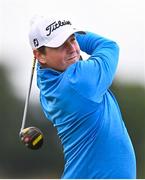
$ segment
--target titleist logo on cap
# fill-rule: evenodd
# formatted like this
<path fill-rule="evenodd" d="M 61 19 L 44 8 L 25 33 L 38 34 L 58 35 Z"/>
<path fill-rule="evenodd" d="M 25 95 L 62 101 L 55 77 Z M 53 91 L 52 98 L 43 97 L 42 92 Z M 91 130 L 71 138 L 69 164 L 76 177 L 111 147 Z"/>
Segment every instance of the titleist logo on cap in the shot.
<path fill-rule="evenodd" d="M 48 32 L 47 36 L 50 36 L 53 31 L 61 27 L 62 26 L 67 25 L 71 25 L 71 22 L 69 21 L 64 21 L 66 20 L 62 21 L 57 21 L 59 22 L 54 21 L 53 23 L 46 27 L 46 31 Z"/>

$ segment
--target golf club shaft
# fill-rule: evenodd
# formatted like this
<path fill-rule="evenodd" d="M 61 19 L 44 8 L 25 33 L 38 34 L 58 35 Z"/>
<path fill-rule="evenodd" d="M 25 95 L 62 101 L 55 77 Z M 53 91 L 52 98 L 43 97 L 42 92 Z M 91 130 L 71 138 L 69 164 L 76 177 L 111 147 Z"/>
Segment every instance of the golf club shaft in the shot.
<path fill-rule="evenodd" d="M 22 123 L 20 132 L 23 130 L 25 125 L 27 112 L 29 101 L 31 89 L 33 77 L 35 68 L 36 59 L 34 57 L 33 62 L 31 73 L 31 76 L 29 84 L 29 88 L 27 94 L 25 102 L 25 105 L 24 110 Z"/>

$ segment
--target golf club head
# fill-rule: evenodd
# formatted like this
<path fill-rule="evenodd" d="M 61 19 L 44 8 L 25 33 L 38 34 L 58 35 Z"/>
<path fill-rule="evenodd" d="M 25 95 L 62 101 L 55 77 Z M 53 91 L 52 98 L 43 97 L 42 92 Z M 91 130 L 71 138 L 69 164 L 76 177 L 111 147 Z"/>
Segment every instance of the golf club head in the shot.
<path fill-rule="evenodd" d="M 21 142 L 28 148 L 35 150 L 36 150 L 42 147 L 43 141 L 43 137 L 44 137 L 42 133 L 38 128 L 34 127 L 30 127 L 22 129 L 19 135 L 20 137 Z"/>

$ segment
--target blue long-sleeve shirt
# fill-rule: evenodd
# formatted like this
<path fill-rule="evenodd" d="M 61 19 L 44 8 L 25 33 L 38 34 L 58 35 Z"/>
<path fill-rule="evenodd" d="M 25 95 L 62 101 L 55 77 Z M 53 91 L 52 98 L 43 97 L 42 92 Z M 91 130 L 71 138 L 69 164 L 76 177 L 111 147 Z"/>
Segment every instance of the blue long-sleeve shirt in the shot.
<path fill-rule="evenodd" d="M 40 92 L 40 99 L 43 110 L 46 116 L 53 124 L 56 127 L 63 146 L 64 151 L 65 165 L 62 177 L 66 179 L 69 178 L 73 179 L 84 178 L 95 179 L 104 178 L 136 178 L 136 163 L 134 151 L 131 141 L 123 121 L 117 101 L 109 89 L 114 77 L 117 66 L 118 60 L 119 49 L 116 43 L 99 35 L 87 32 L 84 36 L 76 33 L 77 40 L 82 51 L 83 51 L 90 55 L 88 59 L 83 61 L 79 61 L 71 65 L 63 72 L 56 71 L 49 68 L 41 69 L 39 63 L 37 70 L 37 81 Z"/>

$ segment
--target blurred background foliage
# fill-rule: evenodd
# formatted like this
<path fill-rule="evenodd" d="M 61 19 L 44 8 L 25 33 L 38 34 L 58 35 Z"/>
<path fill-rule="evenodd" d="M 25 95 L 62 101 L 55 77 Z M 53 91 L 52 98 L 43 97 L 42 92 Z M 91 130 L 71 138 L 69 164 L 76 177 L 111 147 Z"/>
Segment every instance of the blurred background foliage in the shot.
<path fill-rule="evenodd" d="M 20 141 L 19 136 L 19 132 L 21 125 L 22 118 L 24 106 L 24 101 L 23 101 L 14 95 L 8 78 L 6 75 L 7 73 L 4 66 L 0 65 L 0 131 L 0 178 L 6 179 L 11 179 L 18 178 L 23 179 L 32 178 L 36 179 L 51 178 L 60 178 L 63 171 L 63 167 L 64 163 L 62 149 L 59 138 L 57 136 L 57 131 L 49 121 L 47 121 L 42 111 L 41 110 L 39 102 L 35 104 L 30 103 L 28 112 L 27 117 L 27 126 L 35 126 L 41 129 L 44 134 L 44 143 L 43 147 L 39 150 L 34 151 L 26 148 L 24 146 Z M 127 127 L 133 143 L 135 149 L 137 161 L 137 177 L 141 179 L 141 178 L 145 178 L 145 87 L 135 84 L 119 84 L 116 79 L 111 88 L 117 99 L 120 106 L 125 123 Z"/>

